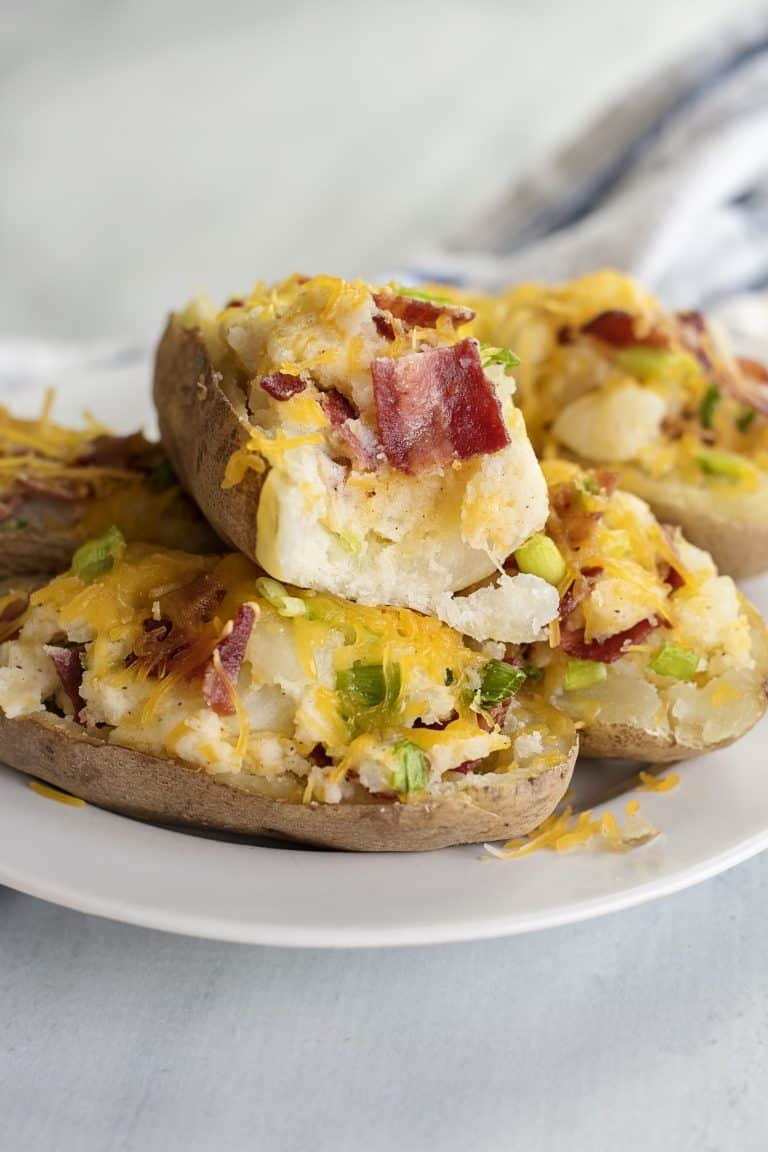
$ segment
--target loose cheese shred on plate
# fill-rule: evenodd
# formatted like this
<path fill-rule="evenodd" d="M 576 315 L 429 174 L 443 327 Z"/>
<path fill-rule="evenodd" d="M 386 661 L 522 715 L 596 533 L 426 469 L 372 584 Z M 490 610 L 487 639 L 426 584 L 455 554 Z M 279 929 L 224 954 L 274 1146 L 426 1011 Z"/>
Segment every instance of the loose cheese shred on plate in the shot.
<path fill-rule="evenodd" d="M 75 807 L 82 807 L 87 806 L 85 801 L 80 798 L 33 778 L 28 781 L 28 786 L 37 794 L 50 800 L 67 805 Z"/>
<path fill-rule="evenodd" d="M 639 800 L 633 799 L 626 804 L 627 822 L 621 827 L 611 810 L 595 817 L 591 809 L 575 815 L 569 805 L 561 812 L 552 815 L 526 837 L 509 841 L 500 848 L 489 843 L 484 846 L 491 856 L 505 860 L 515 859 L 543 849 L 548 849 L 560 853 L 588 844 L 614 852 L 624 852 L 648 842 L 658 836 L 658 830 L 651 824 L 639 816 Z"/>
<path fill-rule="evenodd" d="M 642 771 L 638 774 L 640 783 L 638 787 L 643 791 L 658 792 L 666 792 L 670 791 L 678 786 L 680 782 L 680 776 L 674 773 L 671 773 L 663 777 Z"/>

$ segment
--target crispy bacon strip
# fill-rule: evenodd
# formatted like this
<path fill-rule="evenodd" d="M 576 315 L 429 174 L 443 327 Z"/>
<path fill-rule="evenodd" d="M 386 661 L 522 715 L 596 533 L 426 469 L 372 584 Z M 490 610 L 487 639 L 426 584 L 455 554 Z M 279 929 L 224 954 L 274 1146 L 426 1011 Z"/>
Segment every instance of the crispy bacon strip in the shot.
<path fill-rule="evenodd" d="M 355 408 L 348 399 L 335 389 L 330 389 L 320 395 L 320 404 L 329 420 L 336 437 L 338 448 L 343 455 L 350 458 L 356 470 L 362 472 L 376 470 L 378 463 L 379 446 L 374 433 L 356 420 L 357 414 Z"/>
<path fill-rule="evenodd" d="M 402 472 L 415 474 L 459 460 L 498 451 L 510 442 L 495 391 L 483 372 L 477 344 L 472 339 L 466 339 L 451 347 L 427 349 L 395 359 L 380 358 L 373 361 L 371 367 L 379 433 L 385 455 L 391 466 Z"/>
<path fill-rule="evenodd" d="M 203 681 L 203 695 L 207 704 L 219 715 L 231 715 L 236 711 L 233 699 L 234 686 L 237 680 L 256 617 L 253 606 L 244 604 L 239 607 L 230 632 L 217 646 L 220 663 L 219 668 L 211 659 L 205 671 Z"/>
<path fill-rule="evenodd" d="M 695 357 L 706 371 L 713 371 L 716 353 L 704 316 L 699 311 L 683 311 L 676 314 L 677 325 L 680 339 L 685 348 Z"/>
<path fill-rule="evenodd" d="M 467 774 L 473 771 L 473 769 L 482 762 L 477 759 L 473 760 L 468 760 L 451 769 L 451 771 L 463 774 Z"/>
<path fill-rule="evenodd" d="M 47 644 L 42 647 L 44 651 L 52 660 L 56 671 L 67 696 L 72 704 L 74 711 L 74 718 L 79 724 L 84 722 L 83 714 L 85 707 L 85 703 L 81 695 L 81 689 L 83 674 L 82 662 L 81 658 L 85 650 L 85 645 L 81 644 L 65 647 L 53 644 Z"/>
<path fill-rule="evenodd" d="M 631 313 L 617 309 L 612 309 L 601 312 L 591 320 L 581 326 L 581 331 L 617 348 L 624 348 L 632 346 L 640 346 L 663 349 L 670 346 L 669 336 L 661 329 L 655 326 L 643 335 L 639 334 L 636 327 L 636 319 Z"/>
<path fill-rule="evenodd" d="M 29 604 L 29 594 L 23 592 L 15 599 L 6 604 L 0 613 L 0 624 L 10 623 L 15 620 L 25 612 Z"/>
<path fill-rule="evenodd" d="M 147 675 L 162 678 L 171 670 L 189 664 L 186 670 L 190 675 L 207 661 L 211 649 L 200 636 L 200 627 L 211 620 L 218 605 L 225 595 L 225 588 L 209 573 L 203 573 L 191 582 L 159 598 L 160 618 L 144 620 L 143 631 L 134 644 L 133 655 Z"/>
<path fill-rule="evenodd" d="M 731 373 L 721 381 L 727 390 L 744 405 L 768 417 L 768 369 L 761 363 L 751 358 L 741 357 L 737 359 L 739 374 Z"/>
<path fill-rule="evenodd" d="M 387 292 L 373 293 L 374 301 L 379 308 L 401 321 L 406 328 L 420 327 L 425 328 L 435 328 L 439 319 L 444 316 L 448 318 L 455 329 L 471 321 L 476 315 L 474 310 L 458 304 L 445 304 Z"/>
<path fill-rule="evenodd" d="M 13 516 L 23 501 L 23 497 L 21 493 L 17 491 L 11 491 L 0 500 L 0 523 L 1 523 Z"/>
<path fill-rule="evenodd" d="M 392 323 L 381 312 L 373 315 L 373 322 L 379 335 L 384 339 L 391 342 L 395 340 L 395 332 Z"/>
<path fill-rule="evenodd" d="M 81 481 L 57 482 L 53 480 L 29 475 L 19 475 L 16 480 L 16 486 L 23 492 L 27 492 L 53 500 L 69 503 L 73 503 L 88 499 L 92 492 L 91 484 Z"/>
<path fill-rule="evenodd" d="M 595 479 L 601 490 L 605 495 L 609 496 L 613 495 L 617 488 L 619 483 L 619 473 L 608 469 L 598 468 L 594 473 Z"/>
<path fill-rule="evenodd" d="M 260 383 L 261 388 L 275 399 L 279 401 L 284 401 L 305 390 L 307 386 L 305 381 L 298 376 L 278 371 L 265 376 Z"/>
<path fill-rule="evenodd" d="M 319 399 L 320 405 L 333 426 L 338 427 L 344 424 L 346 420 L 355 418 L 357 414 L 351 402 L 341 393 L 335 389 L 331 389 L 322 393 Z"/>
<path fill-rule="evenodd" d="M 643 642 L 646 638 L 659 624 L 655 617 L 640 621 L 632 627 L 602 641 L 593 641 L 588 643 L 584 641 L 584 629 L 572 630 L 562 628 L 560 636 L 560 646 L 568 655 L 581 659 L 610 664 L 621 658 L 629 646 Z"/>
<path fill-rule="evenodd" d="M 120 436 L 106 434 L 98 436 L 93 440 L 87 452 L 76 461 L 80 465 L 90 465 L 131 471 L 152 472 L 164 462 L 165 455 L 161 445 L 149 443 L 139 432 L 128 435 Z"/>

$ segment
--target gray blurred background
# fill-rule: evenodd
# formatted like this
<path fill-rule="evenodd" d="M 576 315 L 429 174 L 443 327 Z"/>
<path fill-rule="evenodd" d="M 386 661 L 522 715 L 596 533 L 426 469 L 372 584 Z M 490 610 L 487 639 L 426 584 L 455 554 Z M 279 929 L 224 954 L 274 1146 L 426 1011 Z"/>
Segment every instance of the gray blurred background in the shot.
<path fill-rule="evenodd" d="M 543 153 L 648 71 L 706 37 L 740 6 L 730 0 L 646 0 L 641 7 L 602 0 L 393 0 L 386 4 L 242 0 L 217 5 L 209 0 L 0 0 L 0 334 L 153 340 L 165 312 L 200 287 L 219 297 L 298 269 L 376 275 L 394 269 L 419 248 L 457 230 L 492 200 L 510 176 Z"/>

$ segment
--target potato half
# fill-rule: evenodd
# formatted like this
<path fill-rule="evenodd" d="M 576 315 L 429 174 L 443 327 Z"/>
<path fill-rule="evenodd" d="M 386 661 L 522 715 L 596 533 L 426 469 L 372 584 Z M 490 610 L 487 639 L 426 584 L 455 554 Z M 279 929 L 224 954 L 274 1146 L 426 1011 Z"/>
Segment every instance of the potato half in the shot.
<path fill-rule="evenodd" d="M 10 764 L 104 807 L 142 818 L 256 835 L 278 835 L 328 847 L 375 850 L 416 850 L 506 836 L 530 830 L 552 811 L 568 785 L 578 747 L 573 721 L 551 707 L 520 670 L 466 644 L 451 628 L 405 609 L 367 607 L 285 586 L 261 576 L 243 556 L 205 557 L 135 545 L 86 577 L 68 573 L 33 592 L 27 605 L 10 593 L 0 607 L 4 639 L 0 646 L 0 757 Z"/>
<path fill-rule="evenodd" d="M 720 575 L 708 554 L 688 542 L 679 530 L 661 526 L 647 505 L 634 495 L 615 488 L 616 475 L 605 471 L 588 471 L 569 461 L 547 459 L 543 466 L 548 479 L 552 509 L 547 531 L 562 555 L 565 569 L 556 646 L 533 644 L 528 657 L 544 672 L 543 690 L 552 703 L 580 723 L 582 752 L 589 756 L 665 762 L 676 760 L 731 743 L 749 730 L 765 713 L 768 675 L 768 630 L 756 609 L 743 598 L 730 577 Z"/>
<path fill-rule="evenodd" d="M 542 456 L 568 456 L 586 466 L 606 466 L 618 472 L 622 487 L 647 500 L 660 520 L 679 525 L 691 542 L 710 552 L 720 570 L 741 579 L 768 569 L 768 369 L 755 361 L 734 355 L 725 334 L 698 312 L 666 313 L 659 302 L 631 279 L 609 270 L 559 285 L 524 284 L 497 296 L 470 300 L 478 313 L 472 329 L 480 338 L 510 345 L 523 361 L 516 373 L 521 404 L 536 451 Z"/>
<path fill-rule="evenodd" d="M 536 576 L 502 577 L 496 611 L 484 601 L 480 629 L 475 602 L 453 601 L 452 595 L 494 575 L 505 558 L 545 524 L 547 490 L 513 397 L 514 381 L 473 340 L 461 339 L 458 330 L 472 313 L 325 276 L 304 281 L 297 278 L 219 311 L 201 301 L 171 319 L 157 349 L 154 394 L 163 441 L 178 475 L 218 533 L 275 578 L 369 604 L 398 604 L 438 615 L 477 637 L 519 642 L 534 638 L 557 611 L 554 590 Z M 466 623 L 456 616 L 456 604 L 466 610 Z"/>
<path fill-rule="evenodd" d="M 20 419 L 0 405 L 0 580 L 22 575 L 59 572 L 67 568 L 76 550 L 87 540 L 100 535 L 114 525 L 130 540 L 142 540 L 200 551 L 220 549 L 221 543 L 185 493 L 181 491 L 161 447 L 146 440 L 140 433 L 118 436 L 93 421 L 82 428 L 67 428 L 52 421 L 45 408 L 39 419 Z"/>
<path fill-rule="evenodd" d="M 563 728 L 562 719 L 555 719 L 561 736 L 550 735 L 559 763 L 532 775 L 502 770 L 477 785 L 454 787 L 426 800 L 328 804 L 291 802 L 260 794 L 257 782 L 210 775 L 177 759 L 163 758 L 109 744 L 84 732 L 70 721 L 49 716 L 9 720 L 0 715 L 0 759 L 7 764 L 107 810 L 153 823 L 291 840 L 323 848 L 362 851 L 422 851 L 525 835 L 551 814 L 569 785 L 577 755 L 577 740 L 573 729 Z"/>

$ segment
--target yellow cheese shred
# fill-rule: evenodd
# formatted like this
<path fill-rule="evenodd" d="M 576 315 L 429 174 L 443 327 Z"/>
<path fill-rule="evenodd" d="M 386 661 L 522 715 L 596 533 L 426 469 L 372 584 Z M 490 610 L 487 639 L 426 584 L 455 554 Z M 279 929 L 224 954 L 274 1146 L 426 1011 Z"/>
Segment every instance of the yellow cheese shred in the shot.
<path fill-rule="evenodd" d="M 80 798 L 37 779 L 33 778 L 28 781 L 28 785 L 30 789 L 39 795 L 47 799 L 66 805 L 74 807 L 83 807 L 87 806 L 86 802 Z"/>
<path fill-rule="evenodd" d="M 625 852 L 648 842 L 658 834 L 658 830 L 639 817 L 639 800 L 633 799 L 626 804 L 627 823 L 621 827 L 611 810 L 595 817 L 591 808 L 576 815 L 570 805 L 551 816 L 525 837 L 517 838 L 504 843 L 500 848 L 492 844 L 485 844 L 485 849 L 495 858 L 505 860 L 516 859 L 544 849 L 562 853 L 590 844 L 615 852 Z"/>

